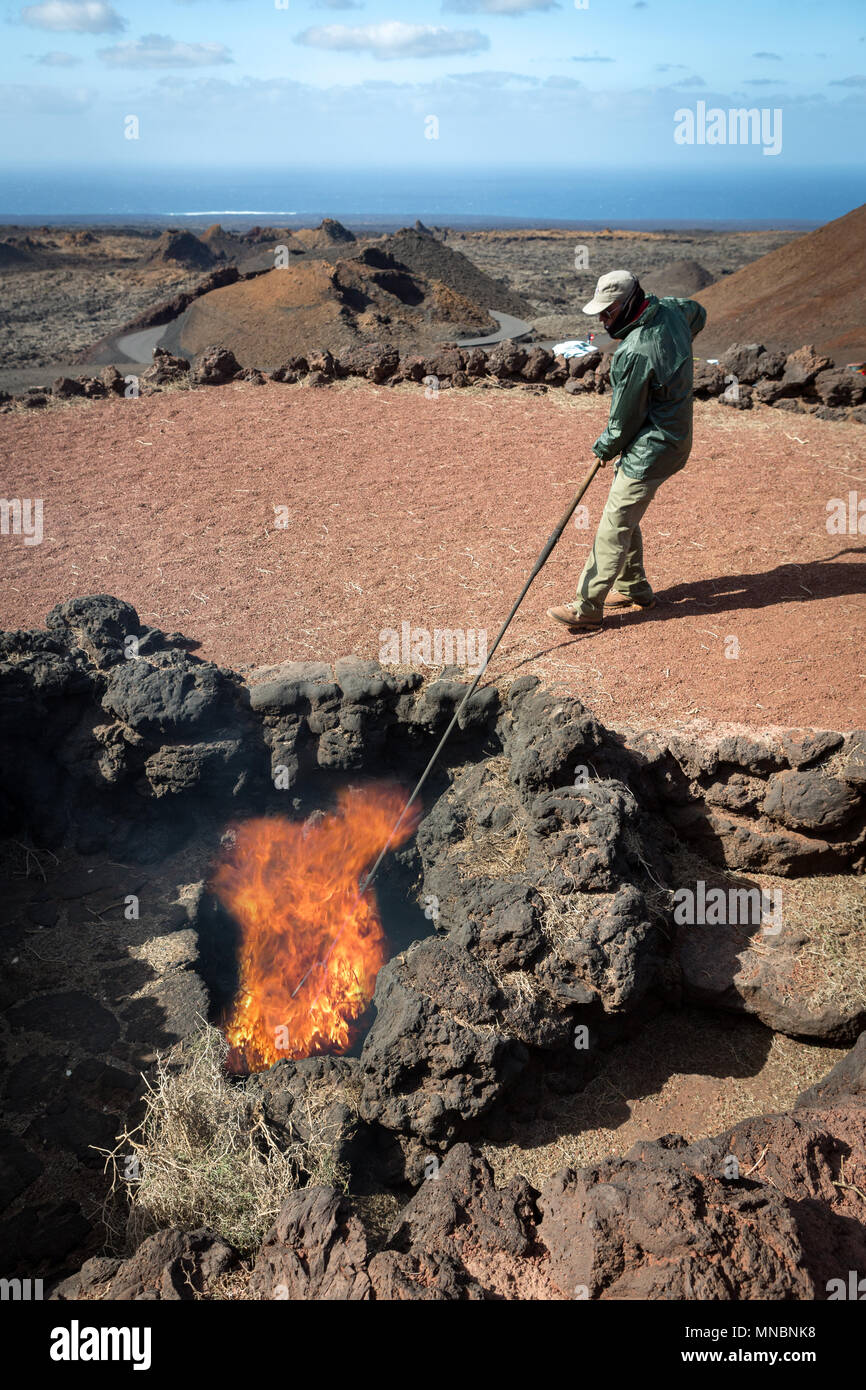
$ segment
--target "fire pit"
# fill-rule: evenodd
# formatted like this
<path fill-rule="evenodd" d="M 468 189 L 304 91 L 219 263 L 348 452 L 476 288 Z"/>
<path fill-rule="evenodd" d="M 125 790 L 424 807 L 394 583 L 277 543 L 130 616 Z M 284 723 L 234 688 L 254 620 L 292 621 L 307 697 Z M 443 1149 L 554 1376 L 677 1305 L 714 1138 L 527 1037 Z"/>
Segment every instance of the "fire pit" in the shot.
<path fill-rule="evenodd" d="M 600 1051 L 681 1000 L 753 1014 L 769 1027 L 839 1043 L 852 1040 L 866 1020 L 865 1002 L 849 990 L 803 992 L 798 930 L 766 934 L 760 924 L 677 928 L 672 898 L 695 878 L 735 874 L 747 897 L 762 874 L 841 873 L 863 861 L 863 740 L 830 732 L 679 731 L 676 735 L 606 730 L 573 696 L 543 689 L 533 676 L 478 691 L 463 711 L 416 820 L 407 820 L 376 881 L 377 897 L 357 891 L 467 688 L 457 671 L 433 678 L 352 658 L 331 666 L 291 663 L 238 676 L 195 658 L 182 638 L 145 628 L 129 605 L 104 597 L 64 603 L 48 617 L 48 632 L 1 635 L 0 830 L 39 866 L 45 888 L 21 899 L 30 931 L 47 935 L 15 959 L 20 989 L 8 1012 L 15 1085 L 39 1075 L 39 1105 L 26 1133 L 75 1157 L 93 1191 L 101 1180 L 92 1145 L 109 1145 L 155 1052 L 194 1034 L 206 1015 L 224 1029 L 235 1074 L 248 1074 L 274 1124 L 292 1127 L 308 1085 L 332 1078 L 352 1088 L 364 1162 L 399 1183 L 421 1181 L 433 1156 L 495 1127 L 504 1106 L 528 1109 L 585 1085 Z M 42 1157 L 24 1140 L 14 1170 L 41 1182 Z M 32 1214 L 52 1196 L 49 1192 L 16 1198 Z M 69 1226 L 66 1249 L 79 1248 L 90 1226 Z M 699 857 L 699 871 L 681 865 L 684 850 Z"/>
<path fill-rule="evenodd" d="M 407 797 L 397 788 L 347 788 L 339 794 L 337 811 L 317 814 L 300 823 L 274 817 L 243 821 L 230 832 L 226 851 L 211 877 L 210 887 L 238 924 L 239 990 L 223 1022 L 230 1048 L 229 1065 L 236 1072 L 261 1071 L 282 1058 L 298 1059 L 325 1053 L 346 1053 L 362 1034 L 379 971 L 388 957 L 388 944 L 373 890 L 358 894 L 362 876 L 388 842 Z M 420 817 L 406 816 L 393 843 L 395 848 L 410 838 Z"/>

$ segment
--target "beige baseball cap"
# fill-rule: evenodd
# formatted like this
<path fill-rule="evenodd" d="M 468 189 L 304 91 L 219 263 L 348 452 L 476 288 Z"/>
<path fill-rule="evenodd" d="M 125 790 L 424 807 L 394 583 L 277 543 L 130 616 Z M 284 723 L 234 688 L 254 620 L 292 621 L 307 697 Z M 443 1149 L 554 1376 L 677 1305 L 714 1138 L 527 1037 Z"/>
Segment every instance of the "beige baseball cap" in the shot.
<path fill-rule="evenodd" d="M 621 299 L 627 298 L 634 290 L 638 282 L 636 277 L 628 270 L 616 270 L 603 275 L 598 281 L 594 296 L 583 308 L 584 314 L 597 315 Z"/>

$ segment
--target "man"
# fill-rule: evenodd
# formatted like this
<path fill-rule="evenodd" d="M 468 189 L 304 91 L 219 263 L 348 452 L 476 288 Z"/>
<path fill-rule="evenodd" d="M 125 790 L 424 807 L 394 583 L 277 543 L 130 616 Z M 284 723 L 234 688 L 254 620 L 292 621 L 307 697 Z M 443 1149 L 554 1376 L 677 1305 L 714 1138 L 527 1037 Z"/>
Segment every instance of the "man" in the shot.
<path fill-rule="evenodd" d="M 706 309 L 693 300 L 646 296 L 636 277 L 624 269 L 601 276 L 592 300 L 583 307 L 587 315 L 598 315 L 607 334 L 621 341 L 611 360 L 612 399 L 607 427 L 592 448 L 595 455 L 605 464 L 619 455 L 610 492 L 572 603 L 547 610 L 548 616 L 577 634 L 601 631 L 605 608 L 653 608 L 656 601 L 644 571 L 640 522 L 660 485 L 686 465 L 692 446 L 693 339 L 706 323 Z"/>

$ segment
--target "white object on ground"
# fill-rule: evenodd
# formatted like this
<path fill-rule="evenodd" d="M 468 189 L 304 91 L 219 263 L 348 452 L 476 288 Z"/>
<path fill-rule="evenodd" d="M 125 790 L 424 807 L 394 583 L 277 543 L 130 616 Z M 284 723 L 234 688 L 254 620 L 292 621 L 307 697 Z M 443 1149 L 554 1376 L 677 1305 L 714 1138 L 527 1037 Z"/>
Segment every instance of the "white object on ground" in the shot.
<path fill-rule="evenodd" d="M 561 356 L 566 359 L 573 357 L 585 356 L 595 350 L 593 344 L 587 340 L 568 340 L 554 345 L 553 351 L 555 355 Z"/>

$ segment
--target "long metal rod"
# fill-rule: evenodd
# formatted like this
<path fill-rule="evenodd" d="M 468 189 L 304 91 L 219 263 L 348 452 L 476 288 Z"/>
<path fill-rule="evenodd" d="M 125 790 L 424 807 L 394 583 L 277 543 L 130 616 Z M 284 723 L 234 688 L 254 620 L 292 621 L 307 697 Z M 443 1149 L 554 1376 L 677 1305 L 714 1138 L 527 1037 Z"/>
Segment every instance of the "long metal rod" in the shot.
<path fill-rule="evenodd" d="M 492 658 L 534 580 L 544 566 L 580 502 L 602 464 L 598 458 L 589 470 L 578 491 L 549 538 L 521 592 L 499 632 L 481 669 L 461 701 L 404 808 L 387 841 L 360 889 L 361 897 L 372 882 L 407 813 L 416 800 L 466 705 L 474 693 Z"/>
<path fill-rule="evenodd" d="M 378 872 L 379 868 L 410 808 L 416 802 L 425 782 L 430 775 L 458 720 L 478 687 L 478 682 L 487 670 L 493 655 L 509 628 L 515 614 L 530 590 L 530 586 L 548 562 L 550 554 L 580 504 L 581 500 L 602 464 L 602 459 L 596 459 L 556 526 L 549 536 L 544 549 L 538 557 L 534 568 L 502 626 L 484 664 L 458 705 L 430 760 L 418 780 L 414 790 L 395 823 L 374 865 L 360 886 L 356 901 L 363 898 Z M 342 933 L 342 929 L 335 936 L 324 959 L 311 966 L 292 992 L 293 999 L 317 965 L 326 966 Z"/>
<path fill-rule="evenodd" d="M 455 711 L 437 746 L 376 860 L 360 887 L 356 901 L 361 899 L 372 883 L 393 841 L 409 810 L 417 799 L 441 752 L 458 721 L 463 710 L 474 693 L 491 660 L 534 580 L 540 572 L 561 537 L 573 514 L 604 462 L 597 458 L 586 475 L 579 489 L 547 541 L 531 573 L 498 634 L 483 665 Z M 310 967 L 291 995 L 295 997 L 316 965 L 326 966 L 342 933 L 342 929 L 334 939 L 325 958 Z"/>

